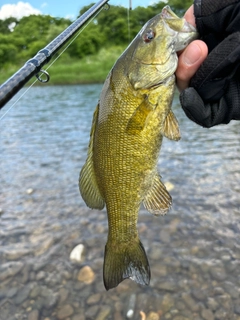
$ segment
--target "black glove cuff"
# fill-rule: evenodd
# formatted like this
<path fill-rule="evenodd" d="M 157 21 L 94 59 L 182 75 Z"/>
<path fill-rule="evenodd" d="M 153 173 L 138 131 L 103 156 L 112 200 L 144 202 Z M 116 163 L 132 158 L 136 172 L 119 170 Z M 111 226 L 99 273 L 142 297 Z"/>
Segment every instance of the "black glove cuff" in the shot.
<path fill-rule="evenodd" d="M 194 0 L 194 12 L 196 23 L 197 29 L 199 33 L 201 38 L 208 44 L 209 35 L 214 34 L 216 38 L 222 39 L 233 32 L 240 31 L 240 23 L 239 25 L 240 17 L 240 1 L 238 0 L 212 1 L 214 0 Z M 209 45 L 212 40 L 210 36 Z"/>

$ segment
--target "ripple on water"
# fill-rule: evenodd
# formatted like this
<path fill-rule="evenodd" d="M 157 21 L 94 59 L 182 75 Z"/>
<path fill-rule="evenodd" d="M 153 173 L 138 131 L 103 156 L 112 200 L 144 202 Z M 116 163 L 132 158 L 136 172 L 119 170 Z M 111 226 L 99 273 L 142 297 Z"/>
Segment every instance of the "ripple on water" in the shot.
<path fill-rule="evenodd" d="M 175 320 L 192 319 L 207 319 L 240 320 L 240 278 L 239 274 L 240 262 L 240 188 L 240 161 L 239 122 L 233 122 L 227 126 L 220 126 L 210 129 L 204 129 L 187 120 L 175 98 L 174 107 L 182 132 L 182 139 L 178 142 L 164 140 L 159 161 L 159 169 L 162 176 L 172 187 L 173 206 L 167 217 L 153 217 L 142 209 L 139 218 L 139 233 L 148 255 L 153 277 L 149 287 L 141 287 L 128 280 L 109 292 L 105 291 L 102 280 L 102 267 L 107 231 L 106 211 L 89 210 L 80 198 L 78 188 L 78 175 L 86 156 L 92 116 L 102 85 L 77 86 L 34 87 L 8 115 L 1 123 L 1 139 L 0 148 L 1 180 L 0 205 L 1 209 L 0 248 L 0 319 L 12 319 L 16 314 L 19 320 L 27 316 L 29 320 L 56 319 L 82 320 L 87 319 L 127 319 L 131 314 L 131 319 L 171 319 Z M 80 243 L 84 245 L 84 258 L 82 262 L 71 261 L 69 257 L 72 249 Z M 83 281 L 83 274 L 89 281 Z"/>

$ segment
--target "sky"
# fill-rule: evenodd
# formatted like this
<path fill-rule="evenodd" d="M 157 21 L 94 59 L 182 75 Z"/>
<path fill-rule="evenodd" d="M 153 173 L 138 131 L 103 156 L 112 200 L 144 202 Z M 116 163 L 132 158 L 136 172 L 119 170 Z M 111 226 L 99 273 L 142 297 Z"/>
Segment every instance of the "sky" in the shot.
<path fill-rule="evenodd" d="M 81 8 L 94 2 L 98 2 L 98 0 L 66 0 L 62 1 L 56 0 L 42 0 L 16 1 L 12 0 L 8 1 L 0 0 L 0 19 L 4 20 L 5 19 L 11 16 L 15 17 L 19 19 L 24 16 L 27 16 L 31 14 L 48 14 L 55 17 L 59 17 L 68 18 L 74 20 L 78 15 Z M 154 0 L 131 0 L 133 8 L 140 6 L 147 6 L 154 3 Z M 129 0 L 109 0 L 108 4 L 117 5 L 121 5 L 129 8 Z"/>

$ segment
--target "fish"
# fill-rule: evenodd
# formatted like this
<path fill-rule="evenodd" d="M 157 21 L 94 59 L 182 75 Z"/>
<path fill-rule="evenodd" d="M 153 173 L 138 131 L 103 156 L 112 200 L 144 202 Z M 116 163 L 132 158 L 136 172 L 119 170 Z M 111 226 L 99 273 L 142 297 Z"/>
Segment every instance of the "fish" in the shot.
<path fill-rule="evenodd" d="M 178 62 L 177 52 L 185 48 L 197 35 L 195 28 L 183 18 L 180 18 L 166 5 L 161 12 L 147 22 L 115 63 L 105 80 L 93 118 L 86 161 L 81 170 L 79 178 L 79 188 L 82 197 L 88 207 L 101 210 L 106 206 L 108 221 L 108 235 L 104 254 L 103 279 L 106 290 L 114 288 L 125 279 L 129 278 L 139 284 L 144 285 L 149 285 L 150 279 L 150 267 L 145 250 L 138 236 L 137 222 L 141 203 L 153 215 L 165 215 L 172 205 L 172 199 L 161 179 L 157 168 L 157 164 L 163 137 L 176 141 L 180 139 L 180 132 L 177 120 L 171 108 L 175 87 L 175 72 Z"/>

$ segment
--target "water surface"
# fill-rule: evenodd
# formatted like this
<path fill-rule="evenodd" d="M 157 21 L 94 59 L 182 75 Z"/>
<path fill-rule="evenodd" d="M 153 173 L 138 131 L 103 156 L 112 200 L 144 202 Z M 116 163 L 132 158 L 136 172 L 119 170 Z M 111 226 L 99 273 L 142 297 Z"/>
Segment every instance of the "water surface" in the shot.
<path fill-rule="evenodd" d="M 78 193 L 78 176 L 86 156 L 93 111 L 98 101 L 101 85 L 77 85 L 73 86 L 33 87 L 0 123 L 0 262 L 0 319 L 69 319 L 73 320 L 93 319 L 144 319 L 144 313 L 150 319 L 198 320 L 203 319 L 240 319 L 240 161 L 240 122 L 233 121 L 228 125 L 205 129 L 189 121 L 181 110 L 176 94 L 173 108 L 180 124 L 182 139 L 178 142 L 164 140 L 159 161 L 159 170 L 164 181 L 172 187 L 173 207 L 166 217 L 154 217 L 141 208 L 138 226 L 141 239 L 148 255 L 152 273 L 150 287 L 142 287 L 127 279 L 115 289 L 105 292 L 102 280 L 102 269 L 104 249 L 107 235 L 106 211 L 89 210 Z M 73 248 L 81 243 L 86 247 L 83 261 L 78 264 L 70 261 L 69 256 Z M 94 272 L 94 277 L 88 284 L 80 280 L 79 273 L 85 265 Z M 1 111 L 0 116 L 9 106 L 12 102 Z"/>

